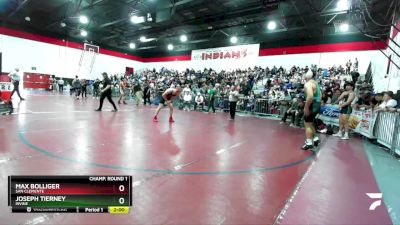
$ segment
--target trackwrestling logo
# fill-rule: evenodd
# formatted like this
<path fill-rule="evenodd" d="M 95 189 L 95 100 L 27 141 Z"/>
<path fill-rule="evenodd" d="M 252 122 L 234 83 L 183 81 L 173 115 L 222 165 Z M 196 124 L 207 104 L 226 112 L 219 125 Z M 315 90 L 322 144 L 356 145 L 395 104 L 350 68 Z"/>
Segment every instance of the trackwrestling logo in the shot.
<path fill-rule="evenodd" d="M 366 193 L 367 196 L 372 199 L 379 199 L 373 202 L 372 203 L 369 208 L 370 211 L 374 210 L 379 206 L 380 206 L 382 202 L 381 198 L 382 200 L 382 193 Z"/>

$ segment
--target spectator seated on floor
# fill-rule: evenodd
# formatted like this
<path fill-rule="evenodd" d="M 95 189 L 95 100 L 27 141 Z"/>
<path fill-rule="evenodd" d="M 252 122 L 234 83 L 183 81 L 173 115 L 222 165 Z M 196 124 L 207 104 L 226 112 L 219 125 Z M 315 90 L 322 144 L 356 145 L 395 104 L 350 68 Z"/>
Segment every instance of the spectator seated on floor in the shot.
<path fill-rule="evenodd" d="M 251 93 L 250 96 L 247 97 L 246 111 L 251 112 L 254 110 L 255 102 L 256 99 L 255 98 L 254 93 Z"/>
<path fill-rule="evenodd" d="M 287 109 L 282 118 L 281 124 L 286 123 L 287 117 L 290 116 L 291 118 L 291 122 L 290 126 L 296 126 L 294 125 L 295 123 L 296 113 L 297 113 L 299 109 L 299 105 L 297 97 L 292 100 L 292 102 L 291 106 Z"/>
<path fill-rule="evenodd" d="M 239 98 L 239 101 L 237 103 L 237 108 L 236 109 L 240 111 L 244 111 L 245 109 L 245 99 L 241 98 Z"/>
<path fill-rule="evenodd" d="M 199 91 L 198 93 L 197 91 L 197 94 L 195 98 L 195 101 L 194 110 L 197 110 L 198 107 L 200 107 L 200 109 L 202 112 L 205 104 L 204 99 L 204 98 Z"/>
<path fill-rule="evenodd" d="M 331 102 L 335 102 L 337 101 L 341 94 L 341 92 L 339 88 L 335 87 L 333 90 L 333 94 L 331 100 Z"/>
<path fill-rule="evenodd" d="M 303 96 L 299 96 L 297 99 L 298 106 L 296 112 L 295 110 L 295 115 L 294 126 L 297 127 L 303 127 L 304 123 L 303 121 L 304 117 L 304 112 L 305 100 Z"/>
<path fill-rule="evenodd" d="M 332 100 L 331 98 L 332 94 L 332 91 L 329 89 L 328 89 L 324 91 L 323 90 L 321 100 L 322 105 L 331 104 Z"/>
<path fill-rule="evenodd" d="M 278 98 L 279 110 L 280 114 L 283 119 L 284 115 L 287 111 L 290 106 L 291 98 L 290 94 L 286 91 L 284 93 L 280 93 Z"/>

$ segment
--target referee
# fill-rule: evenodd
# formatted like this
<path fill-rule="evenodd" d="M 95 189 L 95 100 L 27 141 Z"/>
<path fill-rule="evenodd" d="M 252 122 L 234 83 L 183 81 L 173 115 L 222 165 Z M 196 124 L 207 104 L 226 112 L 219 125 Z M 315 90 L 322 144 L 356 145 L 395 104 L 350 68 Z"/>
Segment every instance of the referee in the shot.
<path fill-rule="evenodd" d="M 10 99 L 13 95 L 16 91 L 21 101 L 25 100 L 25 99 L 21 97 L 19 90 L 20 75 L 19 68 L 15 68 L 15 71 L 13 72 L 8 75 L 12 80 L 12 82 L 14 87 L 12 91 Z"/>
<path fill-rule="evenodd" d="M 229 97 L 230 113 L 230 120 L 234 121 L 233 120 L 235 119 L 235 115 L 237 103 L 239 99 L 239 94 L 240 86 L 236 87 L 236 89 L 234 85 L 233 85 L 229 93 Z"/>
<path fill-rule="evenodd" d="M 99 108 L 94 111 L 101 111 L 102 109 L 103 103 L 105 98 L 107 98 L 109 102 L 113 105 L 114 109 L 113 108 L 112 112 L 116 112 L 118 111 L 115 104 L 112 99 L 112 92 L 111 85 L 111 81 L 108 77 L 107 73 L 103 72 L 105 73 L 102 73 L 103 78 L 104 78 L 102 82 L 103 86 L 103 88 L 101 91 L 100 100 L 100 104 Z"/>

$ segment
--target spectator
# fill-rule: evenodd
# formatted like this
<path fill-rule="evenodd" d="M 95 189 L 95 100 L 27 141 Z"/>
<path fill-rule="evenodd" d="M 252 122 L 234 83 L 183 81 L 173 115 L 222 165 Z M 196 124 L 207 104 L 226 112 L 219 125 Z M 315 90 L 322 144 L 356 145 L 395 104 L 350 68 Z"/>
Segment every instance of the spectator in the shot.
<path fill-rule="evenodd" d="M 81 82 L 81 90 L 82 100 L 84 97 L 84 95 L 86 99 L 87 97 L 87 83 L 86 79 L 82 79 Z"/>
<path fill-rule="evenodd" d="M 350 59 L 346 64 L 346 74 L 350 74 L 352 64 Z"/>
<path fill-rule="evenodd" d="M 358 110 L 362 110 L 367 109 L 374 108 L 374 105 L 373 107 L 372 102 L 374 99 L 369 91 L 362 91 L 359 95 L 359 96 L 357 100 L 354 105 L 354 109 Z"/>
<path fill-rule="evenodd" d="M 358 72 L 358 65 L 359 63 L 357 58 L 355 58 L 354 67 L 354 71 L 357 72 Z"/>
<path fill-rule="evenodd" d="M 76 95 L 76 99 L 79 100 L 79 98 L 81 90 L 81 82 L 78 78 L 78 76 L 76 76 L 72 83 L 74 91 L 77 93 L 75 93 Z"/>
<path fill-rule="evenodd" d="M 191 90 L 188 84 L 186 84 L 184 89 L 182 91 L 183 95 L 184 94 L 187 92 L 189 92 L 190 94 Z"/>
<path fill-rule="evenodd" d="M 210 89 L 208 91 L 208 107 L 207 111 L 208 113 L 211 107 L 213 111 L 214 114 L 215 112 L 215 101 L 214 103 L 215 99 L 216 91 L 214 87 L 212 86 L 210 86 Z"/>
<path fill-rule="evenodd" d="M 304 114 L 304 110 L 305 100 L 303 96 L 300 96 L 298 99 L 298 108 L 295 113 L 295 121 L 294 126 L 296 127 L 300 127 L 303 123 Z"/>
<path fill-rule="evenodd" d="M 392 108 L 396 108 L 397 104 L 397 101 L 393 99 L 394 95 L 392 91 L 389 91 L 384 94 L 383 101 L 376 109 L 376 111 L 386 111 Z"/>
<path fill-rule="evenodd" d="M 298 112 L 299 108 L 299 103 L 297 98 L 294 98 L 292 102 L 292 104 L 290 108 L 286 111 L 282 119 L 282 120 L 281 124 L 286 122 L 287 117 L 290 116 L 291 118 L 291 122 L 290 126 L 294 126 L 295 122 L 296 113 Z"/>
<path fill-rule="evenodd" d="M 188 92 L 187 88 L 184 88 L 185 92 L 182 92 L 183 96 L 184 108 L 182 108 L 186 111 L 190 111 L 191 107 L 192 98 L 192 94 L 190 90 L 190 88 Z"/>
<path fill-rule="evenodd" d="M 395 93 L 394 98 L 397 102 L 397 104 L 400 100 L 400 88 L 398 91 L 397 89 L 396 95 Z M 399 106 L 399 104 L 396 105 Z"/>
<path fill-rule="evenodd" d="M 330 96 L 331 93 L 333 93 L 329 90 L 328 90 L 324 92 L 322 92 L 322 96 L 321 101 L 322 105 L 331 104 L 332 100 Z"/>
<path fill-rule="evenodd" d="M 123 77 L 121 77 L 121 80 L 119 86 L 120 95 L 118 100 L 118 104 L 121 104 L 121 99 L 123 102 L 123 104 L 128 104 L 125 101 L 126 92 L 128 87 L 128 83 L 126 79 Z"/>
<path fill-rule="evenodd" d="M 400 113 L 400 108 L 391 108 L 387 110 L 390 112 L 396 112 Z"/>
<path fill-rule="evenodd" d="M 255 101 L 256 99 L 253 92 L 251 92 L 251 93 L 247 100 L 246 111 L 252 112 L 254 108 L 255 104 Z"/>
<path fill-rule="evenodd" d="M 199 107 L 201 107 L 201 111 L 203 111 L 204 103 L 204 99 L 200 92 L 197 92 L 197 94 L 195 98 L 195 103 L 194 110 L 197 110 L 197 107 L 201 106 Z"/>
<path fill-rule="evenodd" d="M 229 111 L 229 104 L 230 90 L 232 86 L 237 86 L 241 87 L 240 94 L 245 95 L 236 102 L 237 105 L 242 104 L 240 109 L 250 111 L 255 107 L 263 113 L 276 113 L 280 112 L 282 116 L 290 117 L 293 122 L 293 112 L 287 114 L 288 110 L 296 106 L 296 102 L 290 101 L 290 98 L 296 98 L 300 104 L 299 95 L 304 94 L 304 85 L 303 74 L 309 69 L 313 71 L 317 75 L 315 80 L 321 87 L 322 100 L 324 104 L 329 104 L 337 101 L 345 84 L 353 80 L 357 82 L 356 94 L 358 97 L 354 105 L 355 109 L 370 108 L 374 108 L 375 105 L 380 105 L 379 100 L 381 98 L 379 94 L 375 95 L 372 93 L 373 87 L 368 83 L 359 79 L 358 73 L 354 73 L 358 67 L 358 59 L 353 59 L 354 64 L 351 67 L 351 60 L 346 61 L 344 65 L 337 64 L 329 68 L 319 68 L 315 65 L 307 66 L 302 68 L 295 65 L 287 70 L 281 66 L 276 66 L 263 68 L 259 67 L 216 72 L 216 71 L 208 68 L 201 70 L 187 69 L 183 71 L 170 70 L 165 67 L 158 71 L 154 69 L 148 70 L 146 69 L 138 73 L 133 74 L 130 78 L 130 83 L 135 84 L 135 80 L 143 81 L 144 86 L 149 85 L 150 95 L 157 103 L 157 97 L 174 83 L 181 82 L 193 90 L 196 95 L 195 99 L 203 99 L 201 107 L 206 104 L 212 106 L 212 92 L 213 88 L 220 84 L 220 89 L 215 89 L 215 95 L 216 105 Z M 264 98 L 263 104 L 254 105 L 255 99 Z M 295 126 L 302 118 L 295 115 Z M 201 97 L 197 97 L 197 92 L 200 92 Z M 195 107 L 201 106 L 196 102 Z M 295 114 L 302 114 L 298 110 Z M 251 94 L 256 91 L 257 95 Z M 350 63 L 350 73 L 348 68 Z M 283 95 L 286 90 L 287 94 Z M 187 111 L 187 103 L 185 108 Z"/>
<path fill-rule="evenodd" d="M 377 108 L 383 101 L 383 94 L 381 93 L 376 94 L 375 96 L 371 97 L 370 104 L 370 108 L 373 109 Z"/>
<path fill-rule="evenodd" d="M 283 95 L 280 96 L 279 101 L 280 99 L 279 104 L 279 111 L 282 118 L 284 117 L 284 115 L 287 111 L 288 110 L 291 99 L 291 97 L 286 90 Z"/>
<path fill-rule="evenodd" d="M 100 93 L 99 87 L 101 82 L 100 81 L 98 78 L 94 81 L 93 86 L 93 98 L 98 98 Z"/>
<path fill-rule="evenodd" d="M 59 78 L 58 83 L 59 89 L 59 93 L 63 94 L 64 82 L 65 81 L 61 78 Z"/>
<path fill-rule="evenodd" d="M 144 97 L 144 105 L 146 105 L 146 103 L 152 104 L 151 103 L 150 99 L 151 93 L 151 89 L 149 84 L 147 83 L 145 83 L 144 88 L 144 93 L 143 91 Z"/>
<path fill-rule="evenodd" d="M 136 106 L 140 106 L 138 105 L 142 102 L 143 92 L 139 81 L 136 81 L 134 86 L 133 89 L 133 94 L 134 92 Z"/>
<path fill-rule="evenodd" d="M 275 91 L 270 91 L 270 93 L 268 99 L 268 103 L 270 108 L 270 112 L 271 114 L 275 114 L 277 110 L 276 109 L 276 103 L 277 99 Z"/>
<path fill-rule="evenodd" d="M 335 89 L 335 90 L 332 96 L 331 102 L 336 102 L 340 96 L 341 94 L 340 89 Z"/>

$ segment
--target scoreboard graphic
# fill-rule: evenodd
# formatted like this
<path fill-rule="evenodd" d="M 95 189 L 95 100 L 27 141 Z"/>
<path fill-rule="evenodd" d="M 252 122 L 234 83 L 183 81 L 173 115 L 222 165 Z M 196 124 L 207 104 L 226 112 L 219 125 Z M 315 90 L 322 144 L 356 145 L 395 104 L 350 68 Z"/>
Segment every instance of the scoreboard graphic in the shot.
<path fill-rule="evenodd" d="M 129 208 L 132 204 L 131 184 L 132 180 L 132 176 L 97 176 L 8 176 L 8 204 L 12 209 L 12 213 L 118 213 L 129 213 Z"/>

